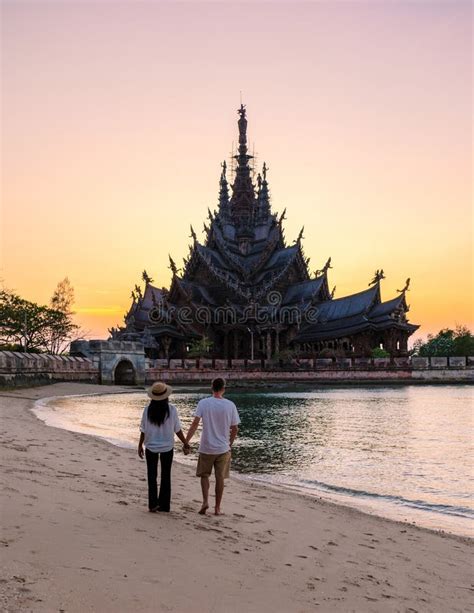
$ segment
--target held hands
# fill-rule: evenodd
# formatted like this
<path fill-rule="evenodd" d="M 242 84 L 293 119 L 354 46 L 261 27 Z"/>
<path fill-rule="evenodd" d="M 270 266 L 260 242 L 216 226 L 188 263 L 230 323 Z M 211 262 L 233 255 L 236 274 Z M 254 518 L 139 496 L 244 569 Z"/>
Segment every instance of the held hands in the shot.
<path fill-rule="evenodd" d="M 191 451 L 191 447 L 189 443 L 184 443 L 183 446 L 183 451 L 184 455 L 188 455 Z"/>

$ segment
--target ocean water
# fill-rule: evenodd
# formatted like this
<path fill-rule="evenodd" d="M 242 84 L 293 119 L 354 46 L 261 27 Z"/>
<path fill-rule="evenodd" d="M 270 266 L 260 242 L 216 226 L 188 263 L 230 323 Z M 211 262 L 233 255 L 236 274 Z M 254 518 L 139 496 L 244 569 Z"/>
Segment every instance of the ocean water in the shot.
<path fill-rule="evenodd" d="M 467 385 L 449 386 L 425 386 L 382 387 L 308 388 L 301 391 L 284 390 L 269 392 L 229 393 L 228 397 L 237 403 L 242 422 L 233 453 L 233 471 L 244 479 L 260 480 L 281 487 L 290 488 L 383 516 L 463 535 L 474 536 L 473 469 L 473 388 Z M 120 446 L 136 447 L 140 417 L 147 400 L 145 393 L 133 392 L 115 395 L 77 396 L 40 401 L 35 408 L 36 415 L 51 425 L 100 437 Z M 184 430 L 190 424 L 196 403 L 207 393 L 183 388 L 176 390 L 171 399 L 178 408 Z M 194 464 L 196 457 L 176 454 L 177 461 Z"/>

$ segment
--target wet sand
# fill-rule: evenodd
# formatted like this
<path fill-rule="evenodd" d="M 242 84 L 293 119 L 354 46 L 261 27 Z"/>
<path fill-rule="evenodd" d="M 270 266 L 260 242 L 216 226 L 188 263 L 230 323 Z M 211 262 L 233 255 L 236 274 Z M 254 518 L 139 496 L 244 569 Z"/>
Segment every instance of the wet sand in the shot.
<path fill-rule="evenodd" d="M 224 495 L 223 516 L 199 516 L 200 488 L 192 469 L 174 462 L 172 512 L 168 515 L 147 513 L 146 467 L 133 450 L 120 449 L 96 438 L 46 426 L 29 411 L 36 399 L 48 396 L 116 391 L 120 388 L 72 383 L 60 384 L 0 393 L 2 458 L 1 547 L 0 603 L 3 611 L 126 612 L 131 611 L 220 612 L 393 611 L 469 611 L 473 605 L 472 541 L 441 534 L 365 514 L 305 496 L 230 479 Z"/>

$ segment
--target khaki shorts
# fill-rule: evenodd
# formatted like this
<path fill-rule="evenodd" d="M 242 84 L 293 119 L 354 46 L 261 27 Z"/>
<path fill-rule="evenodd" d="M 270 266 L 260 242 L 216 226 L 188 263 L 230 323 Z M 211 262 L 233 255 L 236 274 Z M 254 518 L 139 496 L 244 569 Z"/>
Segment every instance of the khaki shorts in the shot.
<path fill-rule="evenodd" d="M 201 477 L 210 477 L 212 470 L 214 466 L 214 472 L 216 477 L 220 477 L 225 479 L 229 478 L 231 458 L 231 450 L 222 454 L 209 454 L 199 453 L 196 476 Z"/>

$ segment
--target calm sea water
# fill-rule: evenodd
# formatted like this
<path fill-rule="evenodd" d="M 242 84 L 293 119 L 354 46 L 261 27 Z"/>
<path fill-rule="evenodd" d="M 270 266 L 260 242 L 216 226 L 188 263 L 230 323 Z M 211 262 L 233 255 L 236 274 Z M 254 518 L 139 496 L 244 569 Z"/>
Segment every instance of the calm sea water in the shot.
<path fill-rule="evenodd" d="M 261 480 L 326 498 L 384 516 L 413 522 L 428 527 L 473 536 L 473 387 L 461 386 L 427 386 L 344 388 L 315 388 L 304 391 L 283 391 L 227 394 L 237 404 L 242 421 L 240 433 L 233 454 L 233 468 L 241 477 Z M 55 399 L 39 405 L 35 413 L 51 425 L 98 436 L 115 444 L 136 447 L 140 415 L 147 401 L 144 393 L 128 393 L 119 395 L 81 396 Z M 172 400 L 178 408 L 184 429 L 190 424 L 197 401 L 207 394 L 183 389 L 174 393 Z M 178 455 L 180 462 L 195 463 L 195 457 Z"/>

